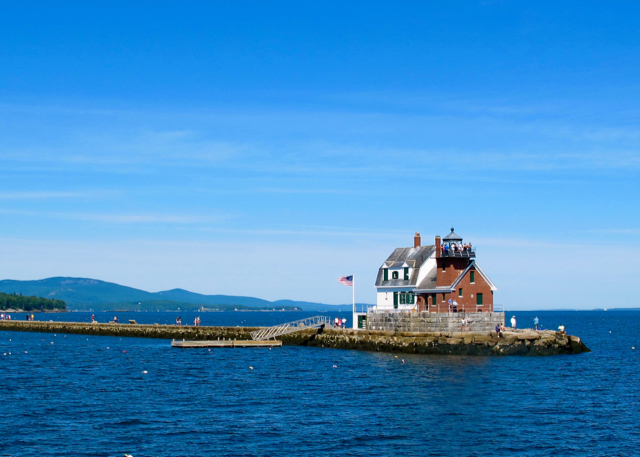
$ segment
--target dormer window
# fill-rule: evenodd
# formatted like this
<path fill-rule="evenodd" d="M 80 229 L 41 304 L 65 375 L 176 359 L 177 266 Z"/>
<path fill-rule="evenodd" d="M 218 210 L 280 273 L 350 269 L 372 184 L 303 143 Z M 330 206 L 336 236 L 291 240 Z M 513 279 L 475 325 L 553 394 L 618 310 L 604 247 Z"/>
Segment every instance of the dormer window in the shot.
<path fill-rule="evenodd" d="M 393 271 L 392 274 L 392 279 L 398 279 L 399 275 L 397 271 Z"/>

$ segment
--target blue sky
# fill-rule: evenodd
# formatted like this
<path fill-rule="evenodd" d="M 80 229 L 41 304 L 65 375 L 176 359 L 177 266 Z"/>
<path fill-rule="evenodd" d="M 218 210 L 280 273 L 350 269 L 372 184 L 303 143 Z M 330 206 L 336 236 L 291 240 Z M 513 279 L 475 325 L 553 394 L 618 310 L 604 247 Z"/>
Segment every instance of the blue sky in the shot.
<path fill-rule="evenodd" d="M 633 2 L 455 2 L 324 2 L 318 6 L 294 2 L 64 2 L 24 2 L 0 4 L 0 247 L 2 279 L 39 279 L 52 276 L 92 277 L 153 291 L 182 287 L 196 292 L 250 295 L 272 300 L 283 298 L 331 303 L 350 302 L 350 290 L 336 282 L 338 275 L 356 274 L 357 301 L 374 302 L 376 270 L 395 247 L 411 245 L 414 230 L 422 233 L 425 244 L 453 227 L 478 248 L 478 261 L 499 288 L 495 300 L 511 309 L 580 308 L 640 306 L 634 286 L 640 265 L 639 30 L 636 23 L 640 7 Z"/>

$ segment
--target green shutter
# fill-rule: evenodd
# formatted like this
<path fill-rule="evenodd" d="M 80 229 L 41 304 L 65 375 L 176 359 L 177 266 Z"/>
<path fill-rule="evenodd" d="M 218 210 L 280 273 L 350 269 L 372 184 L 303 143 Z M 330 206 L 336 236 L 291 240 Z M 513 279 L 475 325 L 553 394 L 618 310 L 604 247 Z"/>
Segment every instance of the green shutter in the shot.
<path fill-rule="evenodd" d="M 483 303 L 483 294 L 481 293 L 477 293 L 479 294 L 476 294 L 477 301 L 477 305 L 482 305 Z"/>
<path fill-rule="evenodd" d="M 388 269 L 386 268 L 383 269 L 384 275 L 384 281 L 388 281 Z"/>
<path fill-rule="evenodd" d="M 461 287 L 459 290 L 459 297 L 463 297 L 463 290 Z"/>
<path fill-rule="evenodd" d="M 409 280 L 409 269 L 410 268 L 406 267 L 404 269 L 404 280 Z"/>
<path fill-rule="evenodd" d="M 394 292 L 394 309 L 397 309 L 398 307 L 398 292 Z"/>
<path fill-rule="evenodd" d="M 470 271 L 470 281 L 471 283 L 475 283 L 475 271 Z"/>

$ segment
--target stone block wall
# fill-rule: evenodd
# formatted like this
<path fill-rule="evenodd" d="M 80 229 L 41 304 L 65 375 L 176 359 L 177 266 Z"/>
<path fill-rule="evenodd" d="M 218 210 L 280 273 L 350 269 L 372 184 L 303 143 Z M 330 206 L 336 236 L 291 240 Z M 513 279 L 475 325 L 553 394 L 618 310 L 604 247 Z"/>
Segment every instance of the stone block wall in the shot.
<path fill-rule="evenodd" d="M 450 332 L 461 331 L 461 323 L 464 318 L 469 318 L 471 322 L 470 327 L 470 331 L 481 332 L 489 332 L 494 330 L 496 325 L 505 323 L 505 316 L 503 312 L 499 313 L 480 312 L 478 313 L 444 313 L 411 312 L 407 313 L 367 313 L 367 330 L 372 330 L 402 332 Z"/>

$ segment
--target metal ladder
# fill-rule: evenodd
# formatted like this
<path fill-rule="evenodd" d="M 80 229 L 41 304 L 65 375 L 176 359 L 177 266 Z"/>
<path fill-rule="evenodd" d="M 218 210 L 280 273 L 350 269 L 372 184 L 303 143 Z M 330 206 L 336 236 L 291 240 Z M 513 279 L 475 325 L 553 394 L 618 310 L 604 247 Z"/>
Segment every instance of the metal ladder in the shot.
<path fill-rule="evenodd" d="M 265 328 L 251 332 L 250 333 L 252 339 L 257 341 L 261 340 L 265 340 L 279 336 L 299 331 L 304 329 L 321 327 L 323 325 L 330 325 L 331 323 L 330 319 L 325 316 L 315 316 L 304 319 Z"/>

